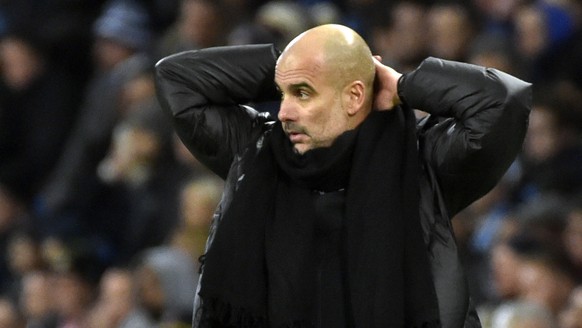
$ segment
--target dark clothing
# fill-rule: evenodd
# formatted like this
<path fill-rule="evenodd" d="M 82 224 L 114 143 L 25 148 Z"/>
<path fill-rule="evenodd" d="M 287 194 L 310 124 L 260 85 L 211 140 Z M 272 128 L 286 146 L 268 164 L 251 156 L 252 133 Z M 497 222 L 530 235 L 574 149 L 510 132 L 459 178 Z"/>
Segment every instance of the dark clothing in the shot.
<path fill-rule="evenodd" d="M 398 87 L 400 95 L 411 107 L 420 109 L 431 114 L 418 123 L 418 136 L 422 170 L 420 181 L 421 203 L 421 221 L 429 251 L 443 327 L 462 327 L 465 320 L 464 327 L 481 327 L 474 309 L 469 309 L 469 294 L 464 271 L 460 262 L 450 220 L 457 213 L 492 189 L 513 161 L 520 149 L 527 129 L 528 118 L 531 107 L 531 90 L 530 85 L 498 70 L 440 60 L 428 59 L 417 69 L 405 75 L 404 83 Z"/>
<path fill-rule="evenodd" d="M 29 202 L 44 182 L 63 150 L 65 142 L 72 128 L 79 100 L 79 88 L 74 86 L 74 81 L 65 74 L 57 71 L 44 71 L 23 90 L 13 90 L 5 86 L 0 86 L 0 184 L 15 196 L 25 202 Z"/>
<path fill-rule="evenodd" d="M 148 248 L 162 245 L 167 242 L 178 225 L 179 192 L 183 182 L 191 177 L 189 168 L 181 166 L 172 161 L 159 161 L 153 168 L 153 175 L 141 184 L 131 186 L 125 185 L 121 188 L 122 194 L 119 198 L 124 205 L 125 213 L 124 222 L 111 222 L 110 229 L 103 231 L 103 234 L 113 235 L 117 237 L 118 247 L 117 258 L 122 263 L 129 263 L 136 255 Z"/>
<path fill-rule="evenodd" d="M 320 286 L 329 284 L 329 276 L 318 276 L 320 263 L 314 251 L 325 238 L 316 229 L 315 191 L 331 192 L 346 187 L 346 197 L 341 209 L 344 217 L 339 243 L 335 246 L 343 262 L 340 269 L 347 279 L 340 286 L 347 297 L 339 300 L 347 306 L 345 322 L 334 313 L 325 313 L 327 320 L 337 323 L 339 327 L 352 327 L 356 324 L 366 327 L 438 327 L 438 309 L 419 220 L 417 191 L 418 161 L 414 131 L 415 119 L 412 111 L 399 108 L 392 111 L 372 112 L 357 129 L 343 133 L 328 147 L 314 149 L 302 155 L 297 154 L 283 131 L 280 122 L 275 123 L 265 136 L 247 148 L 241 159 L 243 165 L 231 202 L 222 217 L 211 248 L 207 251 L 200 291 L 203 306 L 197 313 L 201 318 L 200 327 L 245 327 L 247 322 L 253 322 L 253 327 L 327 327 L 321 321 L 315 292 Z"/>
<path fill-rule="evenodd" d="M 418 144 L 421 170 L 420 181 L 420 217 L 437 295 L 442 327 L 479 327 L 476 315 L 468 316 L 469 298 L 450 223 L 452 216 L 491 189 L 510 164 L 521 147 L 527 124 L 530 96 L 528 84 L 496 70 L 430 58 L 414 71 L 406 74 L 399 85 L 399 94 L 406 104 L 433 114 L 418 123 Z M 162 106 L 173 115 L 177 132 L 190 150 L 200 161 L 226 180 L 225 193 L 215 217 L 209 240 L 211 250 L 222 217 L 232 203 L 238 180 L 245 172 L 244 152 L 259 140 L 272 124 L 272 118 L 240 104 L 273 100 L 278 96 L 273 84 L 275 63 L 278 53 L 270 46 L 248 46 L 232 48 L 219 48 L 188 52 L 166 58 L 157 65 L 158 92 Z M 356 320 L 353 326 L 361 326 L 361 322 Z M 201 306 L 199 299 L 194 307 Z M 199 326 L 195 317 L 194 326 Z"/>
<path fill-rule="evenodd" d="M 56 163 L 41 191 L 37 200 L 37 215 L 43 219 L 43 233 L 48 235 L 71 236 L 88 231 L 92 233 L 93 225 L 99 226 L 101 221 L 116 215 L 117 210 L 110 211 L 117 206 L 115 197 L 110 197 L 116 191 L 102 183 L 97 176 L 97 166 L 105 156 L 110 145 L 112 133 L 116 123 L 121 119 L 122 114 L 119 107 L 119 100 L 123 85 L 150 66 L 150 60 L 146 55 L 137 53 L 121 62 L 109 71 L 103 72 L 96 72 L 86 88 L 79 113 L 70 135 L 66 141 L 63 152 Z M 125 213 L 120 213 L 116 220 L 121 220 Z"/>
<path fill-rule="evenodd" d="M 315 296 L 315 305 L 318 315 L 316 323 L 318 327 L 346 327 L 346 287 L 346 276 L 343 270 L 345 264 L 341 255 L 341 235 L 344 218 L 343 204 L 345 204 L 345 189 L 331 192 L 314 192 L 314 208 L 316 216 L 315 228 L 316 242 L 314 246 L 317 281 Z"/>

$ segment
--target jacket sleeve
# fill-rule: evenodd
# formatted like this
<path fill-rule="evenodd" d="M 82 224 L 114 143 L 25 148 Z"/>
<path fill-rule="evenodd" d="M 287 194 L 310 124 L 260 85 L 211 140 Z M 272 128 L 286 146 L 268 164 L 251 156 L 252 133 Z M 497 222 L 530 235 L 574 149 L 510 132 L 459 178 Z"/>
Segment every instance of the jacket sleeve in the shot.
<path fill-rule="evenodd" d="M 222 178 L 226 178 L 234 156 L 242 151 L 249 142 L 257 138 L 262 131 L 265 122 L 270 119 L 267 113 L 259 113 L 246 105 L 250 103 L 278 99 L 274 83 L 274 70 L 278 51 L 271 45 L 246 45 L 242 46 L 219 47 L 183 52 L 166 57 L 157 63 L 155 70 L 157 95 L 162 107 L 172 118 L 175 130 L 182 141 L 197 159 Z"/>
<path fill-rule="evenodd" d="M 501 71 L 469 64 L 428 58 L 415 70 L 404 75 L 399 82 L 399 93 L 406 104 L 413 108 L 428 112 L 430 122 L 426 128 L 420 130 L 419 144 L 425 165 L 430 165 L 436 174 L 450 217 L 489 191 L 499 180 L 514 160 L 521 148 L 526 131 L 531 104 L 531 85 Z"/>

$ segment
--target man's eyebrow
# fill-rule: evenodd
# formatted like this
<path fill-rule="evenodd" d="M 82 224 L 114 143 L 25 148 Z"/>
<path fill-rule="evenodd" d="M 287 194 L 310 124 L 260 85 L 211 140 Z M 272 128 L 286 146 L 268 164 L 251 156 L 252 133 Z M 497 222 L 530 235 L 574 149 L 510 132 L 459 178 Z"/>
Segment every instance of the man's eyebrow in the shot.
<path fill-rule="evenodd" d="M 294 83 L 287 86 L 285 87 L 289 90 L 296 90 L 304 88 L 309 90 L 310 91 L 315 93 L 316 92 L 315 90 L 309 83 L 305 82 L 297 82 L 299 83 Z M 279 92 L 283 92 L 283 88 L 276 82 L 274 82 L 276 90 Z"/>
<path fill-rule="evenodd" d="M 305 82 L 298 82 L 300 83 L 295 83 L 290 85 L 291 88 L 301 88 L 305 87 L 306 88 L 312 89 L 311 85 Z"/>
<path fill-rule="evenodd" d="M 301 83 L 296 83 L 289 85 L 289 89 L 295 90 L 304 88 L 309 90 L 313 92 L 316 90 L 309 84 L 305 82 L 299 82 Z"/>

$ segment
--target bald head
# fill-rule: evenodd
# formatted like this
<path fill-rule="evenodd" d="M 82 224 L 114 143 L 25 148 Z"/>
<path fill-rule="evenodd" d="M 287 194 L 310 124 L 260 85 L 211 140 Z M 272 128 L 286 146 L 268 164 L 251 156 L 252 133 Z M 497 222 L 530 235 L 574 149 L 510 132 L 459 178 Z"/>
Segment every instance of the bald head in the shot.
<path fill-rule="evenodd" d="M 304 32 L 291 41 L 285 49 L 278 61 L 293 60 L 293 57 L 303 57 L 308 56 L 319 62 L 322 73 L 327 73 L 333 82 L 339 87 L 343 87 L 355 80 L 361 80 L 369 91 L 368 97 L 371 97 L 373 81 L 374 80 L 375 70 L 371 52 L 367 44 L 360 35 L 353 30 L 345 26 L 334 24 L 326 24 L 311 29 Z"/>

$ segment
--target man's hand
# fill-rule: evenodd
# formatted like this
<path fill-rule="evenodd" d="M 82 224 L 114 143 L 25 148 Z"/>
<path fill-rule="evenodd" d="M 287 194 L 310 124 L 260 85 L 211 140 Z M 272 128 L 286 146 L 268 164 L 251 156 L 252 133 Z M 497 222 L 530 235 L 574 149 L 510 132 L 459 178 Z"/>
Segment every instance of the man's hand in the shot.
<path fill-rule="evenodd" d="M 397 84 L 398 80 L 402 74 L 393 69 L 392 68 L 381 63 L 381 56 L 373 56 L 373 60 L 376 68 L 375 87 L 373 108 L 376 110 L 390 110 L 401 103 L 397 91 Z"/>

